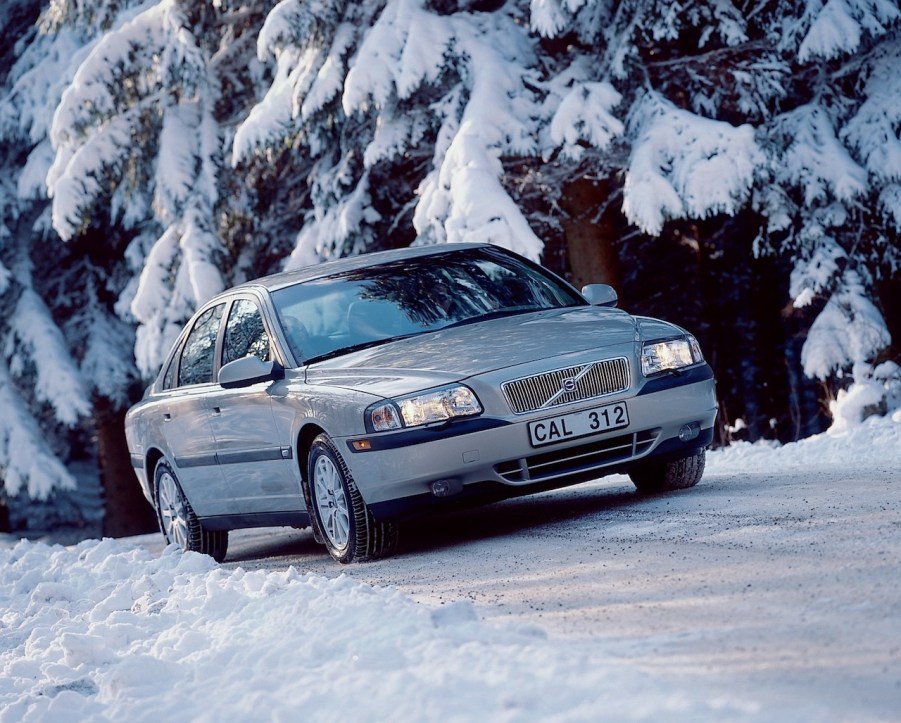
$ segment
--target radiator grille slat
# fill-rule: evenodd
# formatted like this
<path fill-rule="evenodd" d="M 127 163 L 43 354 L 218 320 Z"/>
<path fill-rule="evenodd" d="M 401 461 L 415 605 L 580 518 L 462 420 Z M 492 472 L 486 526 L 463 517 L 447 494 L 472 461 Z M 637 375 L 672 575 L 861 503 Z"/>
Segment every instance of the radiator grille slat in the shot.
<path fill-rule="evenodd" d="M 540 409 L 550 408 L 569 403 L 591 399 L 627 390 L 632 382 L 627 358 L 622 357 L 587 364 L 568 367 L 503 383 L 502 388 L 509 405 L 515 414 L 522 414 Z"/>
<path fill-rule="evenodd" d="M 506 482 L 517 485 L 541 482 L 581 475 L 587 478 L 593 475 L 601 475 L 605 467 L 620 464 L 641 457 L 651 449 L 660 436 L 660 427 L 635 433 L 552 451 L 542 452 L 517 460 L 511 460 L 495 465 L 495 471 Z"/>

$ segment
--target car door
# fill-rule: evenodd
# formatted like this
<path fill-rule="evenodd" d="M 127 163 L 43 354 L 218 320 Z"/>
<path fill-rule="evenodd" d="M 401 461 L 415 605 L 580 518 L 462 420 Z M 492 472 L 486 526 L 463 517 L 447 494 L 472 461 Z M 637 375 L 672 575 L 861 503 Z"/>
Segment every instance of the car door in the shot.
<path fill-rule="evenodd" d="M 165 386 L 171 388 L 164 403 L 163 432 L 181 486 L 196 513 L 201 516 L 221 513 L 221 501 L 225 496 L 224 481 L 216 459 L 216 450 L 207 397 L 214 388 L 213 375 L 218 335 L 225 307 L 223 303 L 210 308 L 197 317 L 191 330 L 167 371 Z"/>
<path fill-rule="evenodd" d="M 245 514 L 300 510 L 305 508 L 295 464 L 289 429 L 278 429 L 271 405 L 270 391 L 277 382 L 268 381 L 237 389 L 216 388 L 209 396 L 211 408 L 211 423 L 218 461 L 231 505 Z M 257 301 L 249 296 L 234 299 L 229 308 L 222 346 L 221 365 L 253 354 L 264 361 L 272 359 L 275 352 Z"/>

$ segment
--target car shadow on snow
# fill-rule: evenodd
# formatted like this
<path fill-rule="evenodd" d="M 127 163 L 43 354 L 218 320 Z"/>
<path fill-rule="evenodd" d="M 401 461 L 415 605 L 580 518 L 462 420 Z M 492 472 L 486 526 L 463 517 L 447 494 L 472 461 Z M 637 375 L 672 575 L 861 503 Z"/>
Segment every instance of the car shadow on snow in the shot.
<path fill-rule="evenodd" d="M 592 516 L 624 509 L 648 501 L 651 497 L 637 493 L 633 487 L 618 483 L 614 485 L 593 483 L 589 486 L 567 488 L 509 499 L 487 504 L 440 512 L 406 522 L 401 529 L 401 538 L 397 556 L 439 550 L 475 541 L 505 537 L 529 531 L 536 531 Z"/>
<path fill-rule="evenodd" d="M 229 550 L 224 561 L 226 567 L 239 564 L 246 569 L 268 567 L 267 563 L 280 561 L 289 558 L 329 558 L 323 546 L 315 542 L 309 528 L 262 528 L 258 529 L 233 531 L 230 536 Z M 257 563 L 249 565 L 244 563 Z"/>
<path fill-rule="evenodd" d="M 392 559 L 455 548 L 468 543 L 514 536 L 525 533 L 544 534 L 556 527 L 564 527 L 596 516 L 598 526 L 614 520 L 615 514 L 654 504 L 661 496 L 639 494 L 627 480 L 604 480 L 484 504 L 437 511 L 400 524 L 400 543 L 394 555 L 374 563 L 390 567 Z M 322 568 L 326 571 L 336 567 L 323 546 L 315 542 L 310 529 L 269 528 L 234 532 L 225 564 L 251 568 L 268 568 L 297 563 L 310 570 Z M 697 494 L 697 489 L 669 493 L 664 497 L 671 498 L 686 494 Z"/>

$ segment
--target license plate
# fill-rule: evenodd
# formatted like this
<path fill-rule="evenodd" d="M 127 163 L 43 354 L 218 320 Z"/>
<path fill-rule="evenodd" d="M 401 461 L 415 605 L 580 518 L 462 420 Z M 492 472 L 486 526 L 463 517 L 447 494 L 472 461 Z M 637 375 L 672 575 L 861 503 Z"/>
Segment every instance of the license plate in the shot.
<path fill-rule="evenodd" d="M 603 432 L 629 425 L 628 409 L 624 401 L 587 410 L 557 416 L 529 423 L 528 428 L 531 444 L 536 447 Z"/>

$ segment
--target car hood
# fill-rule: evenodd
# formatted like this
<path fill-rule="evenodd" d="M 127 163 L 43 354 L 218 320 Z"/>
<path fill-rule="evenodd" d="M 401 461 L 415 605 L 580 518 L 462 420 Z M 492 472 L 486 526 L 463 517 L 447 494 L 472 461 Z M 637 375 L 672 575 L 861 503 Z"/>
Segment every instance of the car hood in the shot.
<path fill-rule="evenodd" d="M 311 365 L 307 369 L 307 383 L 346 387 L 381 395 L 392 396 L 461 380 L 471 376 L 555 356 L 620 345 L 637 339 L 638 329 L 636 319 L 622 310 L 599 307 L 581 307 L 535 312 L 454 327 L 392 342 Z"/>

